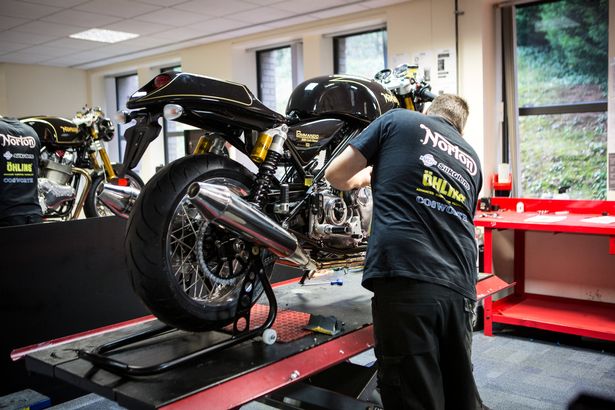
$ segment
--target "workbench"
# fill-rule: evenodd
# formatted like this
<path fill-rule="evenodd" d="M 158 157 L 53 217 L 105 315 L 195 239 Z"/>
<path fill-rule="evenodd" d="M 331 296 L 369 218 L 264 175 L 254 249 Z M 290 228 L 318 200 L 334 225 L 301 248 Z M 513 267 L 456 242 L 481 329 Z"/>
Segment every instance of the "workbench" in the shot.
<path fill-rule="evenodd" d="M 124 337 L 130 334 L 161 325 L 154 317 L 146 317 L 28 347 L 14 352 L 14 357 L 24 356 L 26 366 L 29 371 L 57 378 L 84 390 L 96 393 L 129 408 L 193 409 L 197 408 L 218 409 L 234 408 L 329 368 L 371 348 L 373 344 L 371 320 L 371 293 L 360 286 L 361 273 L 339 273 L 334 279 L 343 279 L 343 286 L 318 285 L 314 286 L 300 286 L 295 279 L 274 288 L 279 309 L 273 328 L 277 328 L 279 340 L 287 333 L 301 333 L 299 339 L 268 345 L 258 340 L 250 340 L 182 366 L 151 376 L 120 376 L 96 367 L 88 361 L 78 357 L 76 351 L 80 349 L 91 349 L 104 343 Z M 173 336 L 162 336 L 135 349 L 118 352 L 115 358 L 137 364 L 154 363 L 194 351 L 203 346 L 228 337 L 225 333 L 216 331 L 193 333 L 177 331 Z M 342 331 L 334 336 L 302 330 L 310 314 L 335 317 L 343 323 Z"/>
<path fill-rule="evenodd" d="M 508 296 L 494 302 L 491 296 L 484 298 L 484 334 L 492 336 L 492 323 L 501 323 L 535 328 L 607 340 L 615 342 L 615 304 L 596 301 L 526 293 L 525 285 L 525 266 L 526 250 L 525 233 L 529 231 L 540 231 L 604 236 L 608 238 L 604 250 L 613 260 L 609 265 L 613 270 L 612 280 L 615 288 L 615 217 L 615 201 L 606 201 L 547 200 L 520 198 L 491 198 L 491 209 L 476 214 L 475 225 L 484 228 L 484 272 L 492 273 L 493 237 L 493 230 L 514 230 L 514 281 L 509 285 L 514 286 L 514 292 Z M 565 258 L 572 255 L 547 255 L 543 256 Z M 579 280 L 592 272 L 579 272 Z M 524 212 L 517 212 L 517 206 L 521 207 Z"/>

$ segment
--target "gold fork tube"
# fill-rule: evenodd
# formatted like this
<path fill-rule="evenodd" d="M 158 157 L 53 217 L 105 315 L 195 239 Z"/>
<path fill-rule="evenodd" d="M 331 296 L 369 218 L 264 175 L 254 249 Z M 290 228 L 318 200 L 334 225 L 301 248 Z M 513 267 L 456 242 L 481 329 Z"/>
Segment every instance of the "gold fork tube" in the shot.
<path fill-rule="evenodd" d="M 70 219 L 71 220 L 77 219 L 79 215 L 83 208 L 85 201 L 90 190 L 92 185 L 92 179 L 89 173 L 85 170 L 81 168 L 73 167 L 73 172 L 79 174 L 85 178 L 85 184 L 82 191 L 81 195 L 78 200 L 72 215 Z"/>

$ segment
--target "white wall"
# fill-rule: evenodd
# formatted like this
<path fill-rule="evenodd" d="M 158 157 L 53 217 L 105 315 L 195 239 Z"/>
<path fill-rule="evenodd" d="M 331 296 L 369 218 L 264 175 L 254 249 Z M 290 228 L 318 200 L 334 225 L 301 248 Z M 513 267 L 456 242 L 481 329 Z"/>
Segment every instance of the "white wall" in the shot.
<path fill-rule="evenodd" d="M 71 118 L 89 102 L 87 76 L 85 70 L 34 65 L 12 64 L 0 64 L 0 113 L 5 116 L 20 117 L 31 115 L 53 115 Z"/>
<path fill-rule="evenodd" d="M 256 94 L 256 78 L 255 49 L 284 42 L 299 41 L 303 42 L 304 78 L 333 73 L 333 51 L 331 34 L 351 30 L 357 31 L 379 24 L 386 24 L 388 36 L 388 55 L 389 65 L 408 62 L 419 53 L 429 55 L 427 62 L 435 73 L 437 51 L 444 49 L 455 50 L 455 21 L 454 0 L 416 0 L 396 5 L 334 18 L 305 23 L 285 28 L 180 50 L 175 53 L 88 70 L 92 102 L 96 104 L 104 104 L 101 84 L 105 76 L 145 70 L 159 66 L 166 60 L 180 60 L 183 71 L 212 76 L 244 83 Z M 488 173 L 496 168 L 492 161 L 484 162 L 491 154 L 491 146 L 483 143 L 486 126 L 492 142 L 495 122 L 489 112 L 483 113 L 483 98 L 491 98 L 488 104 L 493 105 L 493 99 L 488 95 L 494 90 L 494 84 L 483 84 L 483 73 L 488 82 L 496 81 L 491 62 L 495 52 L 493 48 L 493 23 L 484 21 L 492 17 L 493 9 L 490 5 L 475 1 L 466 0 L 464 15 L 460 17 L 460 37 L 464 37 L 460 51 L 460 77 L 459 92 L 471 104 L 471 112 L 465 134 L 478 153 Z M 153 169 L 161 159 L 162 151 L 156 156 L 154 152 L 142 161 L 145 168 Z M 156 72 L 150 71 L 152 75 L 148 78 L 139 77 L 140 84 L 149 80 Z M 149 165 L 144 162 L 150 160 L 155 162 Z M 487 36 L 485 44 L 483 36 Z"/>

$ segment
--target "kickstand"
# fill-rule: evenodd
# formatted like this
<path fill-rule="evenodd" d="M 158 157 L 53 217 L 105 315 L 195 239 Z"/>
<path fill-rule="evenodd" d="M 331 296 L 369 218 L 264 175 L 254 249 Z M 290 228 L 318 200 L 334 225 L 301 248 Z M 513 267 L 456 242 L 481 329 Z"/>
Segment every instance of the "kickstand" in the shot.
<path fill-rule="evenodd" d="M 109 357 L 118 349 L 165 334 L 179 331 L 179 329 L 166 325 L 133 334 L 126 337 L 103 344 L 89 351 L 81 349 L 77 351 L 78 357 L 86 360 L 98 367 L 120 375 L 137 375 L 141 376 L 157 374 L 173 368 L 208 354 L 213 353 L 261 335 L 264 330 L 272 326 L 277 314 L 277 302 L 269 280 L 263 269 L 259 269 L 258 273 L 251 272 L 246 274 L 243 282 L 233 323 L 233 333 L 229 338 L 193 352 L 164 362 L 143 366 L 133 365 Z M 261 283 L 269 303 L 269 313 L 264 323 L 258 327 L 250 330 L 250 312 L 252 305 L 252 293 L 258 279 Z M 139 346 L 133 346 L 135 351 Z"/>

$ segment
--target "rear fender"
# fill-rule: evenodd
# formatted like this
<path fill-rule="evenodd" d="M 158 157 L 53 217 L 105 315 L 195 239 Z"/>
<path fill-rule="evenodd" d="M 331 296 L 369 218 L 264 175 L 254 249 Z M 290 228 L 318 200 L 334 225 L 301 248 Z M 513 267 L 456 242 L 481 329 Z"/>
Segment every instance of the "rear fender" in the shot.
<path fill-rule="evenodd" d="M 150 143 L 157 138 L 161 130 L 161 126 L 158 122 L 159 115 L 149 115 L 136 117 L 136 124 L 125 131 L 124 136 L 127 142 L 121 169 L 119 170 L 118 175 L 122 179 L 125 175 L 127 170 L 135 168 L 138 164 Z"/>

